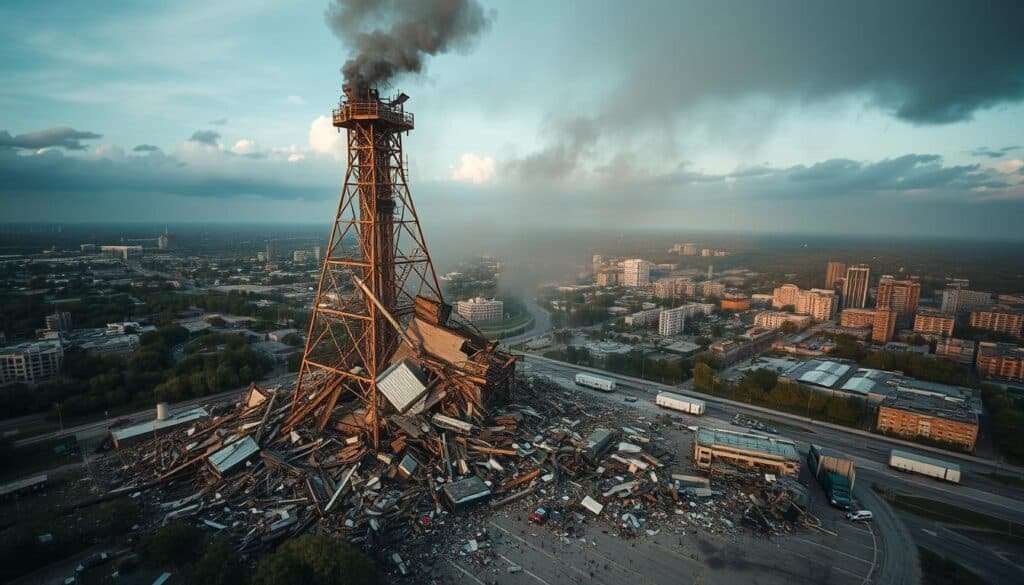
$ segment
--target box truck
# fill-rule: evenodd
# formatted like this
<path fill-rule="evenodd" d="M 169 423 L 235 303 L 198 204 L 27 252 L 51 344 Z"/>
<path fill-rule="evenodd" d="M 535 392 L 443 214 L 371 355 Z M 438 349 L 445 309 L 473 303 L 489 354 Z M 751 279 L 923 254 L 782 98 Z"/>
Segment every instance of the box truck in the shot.
<path fill-rule="evenodd" d="M 961 477 L 961 473 L 959 465 L 934 458 L 905 451 L 893 449 L 890 455 L 889 465 L 898 470 L 911 472 L 959 484 Z"/>
<path fill-rule="evenodd" d="M 613 392 L 616 386 L 616 381 L 606 378 L 589 374 L 580 373 L 575 376 L 575 384 L 591 388 L 605 392 Z"/>
<path fill-rule="evenodd" d="M 812 444 L 809 449 L 807 459 L 809 470 L 823 487 L 831 505 L 848 511 L 853 503 L 852 493 L 855 481 L 855 467 L 853 461 L 841 453 Z"/>
<path fill-rule="evenodd" d="M 655 402 L 658 406 L 694 415 L 704 415 L 706 408 L 706 404 L 704 401 L 669 392 L 662 391 L 657 394 Z"/>

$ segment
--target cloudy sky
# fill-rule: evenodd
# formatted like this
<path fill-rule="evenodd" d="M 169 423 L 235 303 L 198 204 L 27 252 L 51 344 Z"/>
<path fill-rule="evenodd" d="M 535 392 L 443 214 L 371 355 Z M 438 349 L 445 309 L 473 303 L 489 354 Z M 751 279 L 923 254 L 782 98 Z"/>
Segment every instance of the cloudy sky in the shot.
<path fill-rule="evenodd" d="M 917 1 L 639 2 L 481 0 L 483 21 L 474 35 L 427 59 L 423 73 L 397 77 L 391 89 L 408 92 L 418 128 L 405 141 L 414 196 L 424 222 L 440 231 L 464 225 L 500 229 L 512 226 L 700 229 L 973 236 L 1022 238 L 1024 203 L 1024 2 Z M 139 2 L 4 1 L 0 12 L 0 221 L 330 221 L 344 171 L 341 140 L 326 117 L 340 94 L 342 65 L 352 56 L 353 39 L 328 22 L 328 1 L 179 1 L 156 7 Z M 387 11 L 363 25 L 368 31 L 389 25 Z"/>

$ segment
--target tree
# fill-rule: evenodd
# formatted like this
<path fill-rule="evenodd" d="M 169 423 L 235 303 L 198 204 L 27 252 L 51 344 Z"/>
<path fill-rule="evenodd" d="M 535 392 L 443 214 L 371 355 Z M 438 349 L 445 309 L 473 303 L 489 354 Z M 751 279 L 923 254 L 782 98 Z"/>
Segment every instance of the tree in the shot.
<path fill-rule="evenodd" d="M 248 579 L 247 571 L 234 547 L 227 538 L 217 538 L 208 545 L 203 555 L 196 563 L 192 570 L 190 582 L 199 585 L 237 585 L 247 583 Z"/>
<path fill-rule="evenodd" d="M 780 332 L 787 335 L 795 332 L 797 329 L 796 325 L 791 321 L 787 321 L 789 320 L 783 322 L 779 328 Z"/>
<path fill-rule="evenodd" d="M 697 362 L 693 369 L 693 374 L 694 384 L 697 389 L 706 391 L 710 391 L 714 389 L 715 385 L 716 371 L 710 366 L 703 362 Z"/>
<path fill-rule="evenodd" d="M 374 585 L 381 582 L 374 564 L 359 551 L 340 541 L 321 535 L 307 534 L 282 543 L 276 551 L 261 560 L 253 578 L 253 585 Z"/>
<path fill-rule="evenodd" d="M 160 568 L 183 565 L 193 562 L 202 552 L 203 544 L 203 534 L 201 530 L 194 526 L 180 522 L 176 522 L 168 525 L 142 538 L 139 544 L 139 553 L 146 565 L 155 568 Z"/>

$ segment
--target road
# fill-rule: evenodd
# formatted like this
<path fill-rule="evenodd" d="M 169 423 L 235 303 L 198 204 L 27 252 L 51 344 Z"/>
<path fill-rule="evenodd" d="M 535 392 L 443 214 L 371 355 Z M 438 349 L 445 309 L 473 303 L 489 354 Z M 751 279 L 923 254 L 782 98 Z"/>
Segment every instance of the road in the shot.
<path fill-rule="evenodd" d="M 511 346 L 538 336 L 545 334 L 551 330 L 551 326 L 549 313 L 532 300 L 525 302 L 526 309 L 532 316 L 534 320 L 531 328 L 521 334 L 503 339 L 501 343 L 507 346 Z"/>
<path fill-rule="evenodd" d="M 982 544 L 943 524 L 901 512 L 899 516 L 910 532 L 914 541 L 933 552 L 957 562 L 992 584 L 1011 583 L 1024 583 L 1024 567 L 1014 561 L 1005 553 L 990 544 Z"/>
<path fill-rule="evenodd" d="M 74 435 L 81 440 L 96 437 L 106 433 L 112 421 L 108 419 L 103 419 L 52 432 L 38 435 L 16 441 L 14 446 L 19 447 L 69 436 Z M 248 386 L 238 388 L 177 403 L 171 405 L 173 412 L 201 405 L 210 405 L 221 404 L 236 401 L 240 395 Z M 295 374 L 285 374 L 274 378 L 269 378 L 260 382 L 261 386 L 270 387 L 277 385 L 288 386 L 294 384 Z M 149 420 L 155 416 L 154 408 L 150 408 L 116 418 L 127 418 L 133 423 Z M 29 420 L 27 418 L 17 420 Z"/>
<path fill-rule="evenodd" d="M 813 443 L 838 450 L 850 455 L 858 469 L 858 485 L 866 489 L 873 484 L 955 504 L 979 512 L 1024 523 L 1024 491 L 988 480 L 977 473 L 993 471 L 998 464 L 959 463 L 964 472 L 963 485 L 954 485 L 920 476 L 898 472 L 888 466 L 888 455 L 893 443 L 886 437 L 869 437 L 777 413 L 767 415 L 755 410 L 723 404 L 709 397 L 704 397 L 708 405 L 706 417 L 702 417 L 702 424 L 728 428 L 735 414 L 740 413 L 756 418 L 770 418 L 792 426 L 781 431 L 786 437 L 806 443 Z M 570 384 L 580 367 L 529 354 L 524 361 L 531 373 L 543 374 Z M 619 395 L 632 395 L 649 400 L 660 390 L 680 391 L 679 388 L 610 373 L 601 373 L 620 382 Z M 901 445 L 902 450 L 915 450 Z"/>

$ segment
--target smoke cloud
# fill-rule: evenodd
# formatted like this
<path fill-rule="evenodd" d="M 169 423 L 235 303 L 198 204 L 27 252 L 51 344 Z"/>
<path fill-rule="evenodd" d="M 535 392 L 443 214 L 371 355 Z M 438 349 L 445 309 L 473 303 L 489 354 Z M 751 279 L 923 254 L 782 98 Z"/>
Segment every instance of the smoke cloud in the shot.
<path fill-rule="evenodd" d="M 468 48 L 478 35 L 489 27 L 491 18 L 475 0 L 419 0 L 412 2 L 397 0 L 335 0 L 327 9 L 325 16 L 328 25 L 336 35 L 356 52 L 342 67 L 346 85 L 357 94 L 373 86 L 387 83 L 398 74 L 422 72 L 426 57 Z"/>

